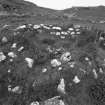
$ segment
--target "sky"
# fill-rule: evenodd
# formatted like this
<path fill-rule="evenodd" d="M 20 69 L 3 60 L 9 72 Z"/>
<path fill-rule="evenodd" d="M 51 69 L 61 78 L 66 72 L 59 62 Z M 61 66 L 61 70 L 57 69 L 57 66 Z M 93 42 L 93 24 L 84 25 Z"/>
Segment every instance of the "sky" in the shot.
<path fill-rule="evenodd" d="M 60 10 L 68 8 L 75 6 L 94 6 L 105 5 L 105 0 L 26 0 L 24 1 L 29 1 L 34 3 L 38 5 L 38 6 L 45 7 L 53 9 Z"/>

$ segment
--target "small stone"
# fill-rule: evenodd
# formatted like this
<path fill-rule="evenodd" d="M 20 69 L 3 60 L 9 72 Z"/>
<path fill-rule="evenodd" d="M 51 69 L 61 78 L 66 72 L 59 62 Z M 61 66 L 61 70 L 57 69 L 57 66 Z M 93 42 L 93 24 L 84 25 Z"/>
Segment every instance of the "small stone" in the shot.
<path fill-rule="evenodd" d="M 29 58 L 25 58 L 25 60 L 28 64 L 28 67 L 31 68 L 32 68 L 34 61 L 33 59 Z"/>
<path fill-rule="evenodd" d="M 33 28 L 35 29 L 39 29 L 40 27 L 40 25 L 34 25 Z"/>
<path fill-rule="evenodd" d="M 68 33 L 63 31 L 62 30 L 61 34 L 66 35 L 68 35 Z"/>
<path fill-rule="evenodd" d="M 18 50 L 19 52 L 23 50 L 24 48 L 22 45 Z"/>
<path fill-rule="evenodd" d="M 44 24 L 41 24 L 39 25 L 45 29 L 49 29 L 48 30 L 51 28 L 49 26 Z"/>
<path fill-rule="evenodd" d="M 65 39 L 65 36 L 60 36 L 61 39 Z"/>
<path fill-rule="evenodd" d="M 56 32 L 57 37 L 58 36 L 62 34 L 60 32 Z"/>
<path fill-rule="evenodd" d="M 11 85 L 8 85 L 8 91 L 11 91 Z"/>
<path fill-rule="evenodd" d="M 73 28 L 69 28 L 68 30 L 73 31 L 74 29 Z"/>
<path fill-rule="evenodd" d="M 61 56 L 60 60 L 66 62 L 70 61 L 71 60 L 71 56 L 70 52 L 66 52 Z"/>
<path fill-rule="evenodd" d="M 82 34 L 80 32 L 76 32 L 76 34 Z"/>
<path fill-rule="evenodd" d="M 40 105 L 38 101 L 34 102 L 33 102 L 29 105 Z"/>
<path fill-rule="evenodd" d="M 75 67 L 75 62 L 70 62 L 68 63 L 72 69 L 73 68 Z"/>
<path fill-rule="evenodd" d="M 60 105 L 65 105 L 65 104 L 63 100 L 60 100 Z"/>
<path fill-rule="evenodd" d="M 8 42 L 7 36 L 6 38 L 5 35 L 2 39 L 3 44 L 4 43 Z"/>
<path fill-rule="evenodd" d="M 20 94 L 22 92 L 22 88 L 21 90 L 20 86 L 17 86 L 15 87 L 11 90 L 12 92 Z"/>
<path fill-rule="evenodd" d="M 13 62 L 13 59 L 8 60 L 11 62 Z"/>
<path fill-rule="evenodd" d="M 96 80 L 98 77 L 98 75 L 95 69 L 92 70 L 95 78 Z"/>
<path fill-rule="evenodd" d="M 14 53 L 14 52 L 10 52 L 9 51 L 8 56 L 14 58 L 18 56 Z"/>
<path fill-rule="evenodd" d="M 11 73 L 11 70 L 9 68 L 8 73 Z"/>
<path fill-rule="evenodd" d="M 58 86 L 57 90 L 62 93 L 65 94 L 65 83 L 63 78 L 61 79 L 60 80 L 60 84 Z"/>
<path fill-rule="evenodd" d="M 78 28 L 76 28 L 75 31 L 77 31 L 77 32 L 81 30 Z"/>
<path fill-rule="evenodd" d="M 51 63 L 52 67 L 56 67 L 61 65 L 61 62 L 56 59 L 51 60 Z"/>
<path fill-rule="evenodd" d="M 52 27 L 52 29 L 61 30 L 61 27 Z"/>
<path fill-rule="evenodd" d="M 26 28 L 26 25 L 23 25 L 18 27 L 17 26 L 16 30 Z"/>
<path fill-rule="evenodd" d="M 4 52 L 0 52 L 0 61 L 7 59 L 6 58 L 6 56 L 2 53 Z"/>
<path fill-rule="evenodd" d="M 59 66 L 58 71 L 61 71 L 62 69 L 62 67 L 60 67 Z"/>
<path fill-rule="evenodd" d="M 72 32 L 69 34 L 74 35 L 75 35 L 75 32 Z"/>
<path fill-rule="evenodd" d="M 16 45 L 18 44 L 14 43 L 13 44 L 11 47 L 12 48 L 16 48 Z"/>
<path fill-rule="evenodd" d="M 103 68 L 99 68 L 99 72 L 103 74 L 104 73 L 102 69 Z"/>
<path fill-rule="evenodd" d="M 80 78 L 79 80 L 78 76 L 75 76 L 73 80 L 73 82 L 77 83 L 76 84 L 80 82 Z"/>
<path fill-rule="evenodd" d="M 43 68 L 42 71 L 44 74 L 47 70 L 47 68 Z"/>

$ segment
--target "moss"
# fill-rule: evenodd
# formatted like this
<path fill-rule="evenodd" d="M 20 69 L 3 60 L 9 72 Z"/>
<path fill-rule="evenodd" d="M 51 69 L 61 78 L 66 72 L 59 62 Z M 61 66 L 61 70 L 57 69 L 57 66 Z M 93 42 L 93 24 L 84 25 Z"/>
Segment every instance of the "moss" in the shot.
<path fill-rule="evenodd" d="M 105 103 L 105 83 L 104 78 L 103 80 L 101 76 L 101 79 L 99 78 L 95 80 L 93 81 L 95 82 L 93 82 L 87 86 L 86 91 L 86 93 L 89 98 L 91 103 L 95 105 L 104 105 Z"/>
<path fill-rule="evenodd" d="M 82 34 L 78 37 L 77 42 L 77 47 L 81 47 L 79 48 L 84 47 L 90 43 L 94 43 L 94 42 L 96 39 L 96 33 L 93 31 L 84 30 L 80 33 Z"/>
<path fill-rule="evenodd" d="M 51 45 L 55 44 L 55 40 L 51 39 L 43 39 L 42 42 L 44 44 Z"/>
<path fill-rule="evenodd" d="M 99 47 L 103 49 L 104 51 L 105 49 L 105 40 L 103 40 L 99 43 Z"/>

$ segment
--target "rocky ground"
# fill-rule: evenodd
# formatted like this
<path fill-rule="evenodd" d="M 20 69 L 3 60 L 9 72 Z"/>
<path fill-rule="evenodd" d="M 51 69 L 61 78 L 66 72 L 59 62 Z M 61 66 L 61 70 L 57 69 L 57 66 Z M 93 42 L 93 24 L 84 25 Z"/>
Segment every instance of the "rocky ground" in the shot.
<path fill-rule="evenodd" d="M 0 68 L 1 76 L 0 74 L 1 82 L 0 90 L 1 94 L 0 99 L 2 105 L 20 105 L 18 104 L 25 105 L 33 105 L 33 102 L 37 102 L 43 105 L 49 99 L 54 97 L 58 97 L 59 102 L 63 102 L 68 105 L 70 104 L 73 105 L 85 105 L 83 104 L 90 105 L 93 100 L 100 102 L 104 100 L 104 91 L 101 85 L 97 86 L 98 85 L 93 85 L 94 81 L 98 84 L 101 84 L 97 81 L 101 74 L 104 75 L 104 38 L 105 33 L 94 30 L 89 30 L 83 27 L 72 25 L 66 28 L 58 26 L 41 24 L 40 25 L 28 24 L 26 25 L 22 25 L 11 29 L 9 25 L 1 29 L 0 46 Z M 96 90 L 99 91 L 99 93 L 96 93 Z M 102 86 L 104 86 L 103 81 Z M 102 100 L 101 98 L 100 94 L 102 96 Z M 94 99 L 91 101 L 92 97 Z M 91 91 L 91 87 L 93 87 Z"/>
<path fill-rule="evenodd" d="M 67 14 L 69 9 L 65 10 L 66 16 L 63 11 L 57 11 L 49 9 L 42 10 L 43 8 L 30 3 L 19 0 L 18 2 L 15 0 L 4 0 L 6 1 L 1 0 L 0 3 L 1 12 L 0 17 L 0 24 L 1 22 L 0 29 L 0 105 L 105 105 L 105 81 L 104 83 L 105 75 L 104 77 L 105 70 L 105 34 L 104 30 L 94 27 L 90 27 L 78 24 L 74 24 L 72 20 L 73 19 L 77 16 L 71 15 L 72 19 Z M 86 11 L 90 10 L 89 8 L 85 8 Z M 78 8 L 73 8 L 76 12 Z M 100 7 L 99 10 L 102 9 L 105 7 Z M 33 9 L 29 10 L 31 6 Z M 25 11 L 23 7 L 27 9 Z M 67 24 L 68 20 L 70 22 Z"/>

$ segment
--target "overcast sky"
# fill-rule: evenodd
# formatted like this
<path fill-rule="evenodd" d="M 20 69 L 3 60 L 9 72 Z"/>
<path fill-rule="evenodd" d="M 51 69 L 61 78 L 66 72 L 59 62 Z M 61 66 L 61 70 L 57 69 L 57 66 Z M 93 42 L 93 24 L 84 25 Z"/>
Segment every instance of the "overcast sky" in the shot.
<path fill-rule="evenodd" d="M 38 5 L 39 6 L 45 7 L 53 9 L 61 10 L 62 9 L 69 8 L 73 6 L 94 6 L 101 5 L 105 5 L 105 0 L 24 0 L 26 1 L 30 1 Z"/>

